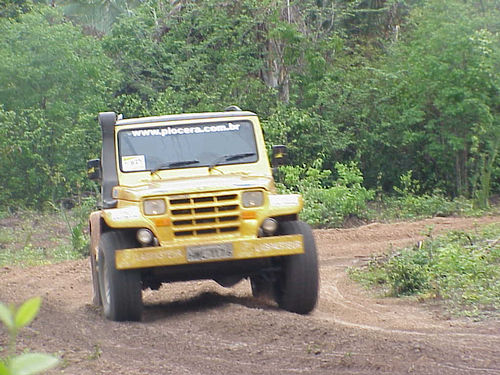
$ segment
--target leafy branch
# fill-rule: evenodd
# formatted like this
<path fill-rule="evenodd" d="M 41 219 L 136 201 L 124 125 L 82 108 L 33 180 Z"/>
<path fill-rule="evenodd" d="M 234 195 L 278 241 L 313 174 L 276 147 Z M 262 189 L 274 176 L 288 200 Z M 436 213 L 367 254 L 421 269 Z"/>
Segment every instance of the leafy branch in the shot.
<path fill-rule="evenodd" d="M 38 313 L 41 303 L 41 297 L 35 297 L 25 301 L 17 310 L 13 304 L 7 306 L 0 302 L 0 319 L 7 329 L 9 337 L 6 357 L 0 359 L 0 375 L 27 375 L 38 374 L 55 366 L 59 362 L 58 358 L 47 354 L 39 353 L 27 353 L 16 355 L 16 340 L 20 330 L 32 322 Z"/>

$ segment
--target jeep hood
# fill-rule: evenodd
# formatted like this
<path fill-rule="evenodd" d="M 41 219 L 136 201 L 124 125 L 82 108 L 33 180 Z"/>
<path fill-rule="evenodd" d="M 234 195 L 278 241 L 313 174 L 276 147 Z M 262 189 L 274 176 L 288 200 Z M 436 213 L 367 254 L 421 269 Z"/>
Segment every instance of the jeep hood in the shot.
<path fill-rule="evenodd" d="M 121 200 L 134 201 L 138 201 L 145 197 L 163 196 L 167 195 L 186 194 L 217 191 L 242 190 L 256 188 L 274 191 L 274 183 L 271 177 L 258 176 L 236 175 L 232 175 L 217 175 L 175 179 L 152 181 L 139 186 L 130 187 L 122 186 L 115 186 L 113 190 L 113 198 Z"/>

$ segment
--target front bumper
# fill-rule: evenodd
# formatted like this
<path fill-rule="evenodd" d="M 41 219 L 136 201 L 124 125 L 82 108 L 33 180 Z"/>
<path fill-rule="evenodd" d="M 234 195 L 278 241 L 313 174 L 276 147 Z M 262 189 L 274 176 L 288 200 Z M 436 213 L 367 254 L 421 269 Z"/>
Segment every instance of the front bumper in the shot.
<path fill-rule="evenodd" d="M 232 244 L 233 253 L 230 258 L 204 260 L 196 261 L 188 261 L 187 252 L 187 246 L 178 244 L 156 247 L 147 247 L 130 249 L 118 250 L 115 253 L 116 268 L 121 270 L 143 268 L 169 266 L 198 263 L 261 258 L 299 254 L 304 252 L 302 235 L 288 235 L 269 237 L 244 239 L 222 242 L 202 243 L 208 246 L 211 244 L 220 245 L 225 243 Z"/>

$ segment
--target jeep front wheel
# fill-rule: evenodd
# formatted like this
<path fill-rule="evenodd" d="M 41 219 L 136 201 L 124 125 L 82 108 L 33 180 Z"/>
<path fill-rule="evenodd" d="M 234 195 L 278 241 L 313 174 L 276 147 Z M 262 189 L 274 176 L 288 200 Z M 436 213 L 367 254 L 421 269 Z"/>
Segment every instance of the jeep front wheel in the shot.
<path fill-rule="evenodd" d="M 312 231 L 309 225 L 301 221 L 280 222 L 280 234 L 284 235 L 299 234 L 303 235 L 304 253 L 300 254 L 283 257 L 281 270 L 276 281 L 276 291 L 275 298 L 279 307 L 291 312 L 302 314 L 306 314 L 313 310 L 317 302 L 319 285 L 318 266 L 316 247 Z"/>
<path fill-rule="evenodd" d="M 114 321 L 140 321 L 142 313 L 142 297 L 141 276 L 139 271 L 135 270 L 117 270 L 115 266 L 115 250 L 123 249 L 134 247 L 133 242 L 124 235 L 126 234 L 115 231 L 102 233 L 99 244 L 98 253 L 98 264 L 99 284 L 101 299 L 105 317 Z"/>

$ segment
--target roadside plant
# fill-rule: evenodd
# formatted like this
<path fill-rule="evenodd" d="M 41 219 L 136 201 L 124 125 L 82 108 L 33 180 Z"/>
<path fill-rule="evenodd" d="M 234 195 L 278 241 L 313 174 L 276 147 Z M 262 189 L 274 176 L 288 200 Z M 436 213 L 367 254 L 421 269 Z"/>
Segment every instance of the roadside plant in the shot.
<path fill-rule="evenodd" d="M 446 197 L 444 193 L 436 188 L 431 194 L 425 193 L 421 193 L 421 185 L 419 180 L 412 178 L 413 171 L 410 170 L 400 176 L 399 186 L 393 186 L 397 196 L 387 196 L 382 199 L 384 206 L 384 216 L 391 218 L 409 219 L 438 216 L 450 216 L 454 214 L 471 215 L 481 213 L 480 210 L 474 209 L 474 201 L 459 197 L 452 200 Z"/>
<path fill-rule="evenodd" d="M 311 167 L 299 166 L 286 166 L 279 168 L 283 175 L 283 184 L 278 187 L 284 192 L 300 192 L 304 198 L 304 209 L 301 214 L 302 218 L 310 224 L 316 226 L 338 227 L 342 225 L 345 219 L 351 216 L 362 217 L 366 215 L 367 202 L 374 198 L 374 192 L 363 187 L 363 176 L 355 163 L 344 164 L 336 163 L 335 167 L 338 177 L 332 184 L 329 180 L 332 171 L 320 169 L 321 160 L 316 160 Z"/>
<path fill-rule="evenodd" d="M 84 233 L 84 229 L 88 224 L 88 219 L 90 212 L 96 207 L 96 199 L 92 196 L 79 199 L 79 203 L 72 209 L 71 214 L 63 207 L 59 208 L 54 205 L 53 206 L 56 210 L 60 212 L 68 228 L 68 230 L 71 236 L 71 242 L 73 249 L 82 256 L 88 256 L 88 251 L 89 239 Z"/>
<path fill-rule="evenodd" d="M 35 297 L 25 301 L 17 310 L 13 304 L 8 306 L 0 302 L 0 319 L 6 328 L 9 336 L 6 351 L 6 356 L 0 357 L 0 375 L 27 375 L 38 374 L 55 366 L 59 362 L 58 358 L 47 354 L 39 353 L 25 353 L 16 355 L 16 340 L 20 329 L 31 323 L 38 313 L 41 302 L 41 297 Z"/>
<path fill-rule="evenodd" d="M 500 309 L 500 227 L 497 223 L 486 227 L 479 231 L 471 232 L 453 231 L 442 237 L 432 238 L 429 234 L 426 240 L 419 242 L 416 246 L 393 252 L 381 258 L 374 259 L 362 268 L 350 269 L 350 275 L 365 286 L 374 287 L 385 292 L 391 296 L 400 296 L 417 295 L 425 297 L 434 297 L 442 299 L 451 310 L 461 315 L 472 316 L 490 315 L 497 316 Z"/>

